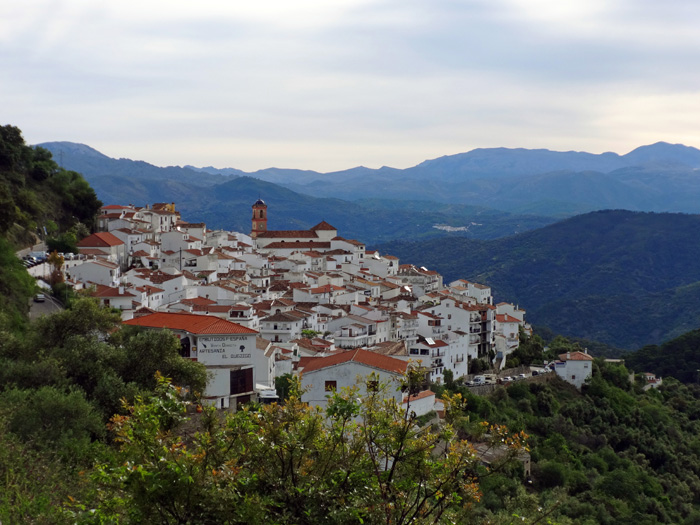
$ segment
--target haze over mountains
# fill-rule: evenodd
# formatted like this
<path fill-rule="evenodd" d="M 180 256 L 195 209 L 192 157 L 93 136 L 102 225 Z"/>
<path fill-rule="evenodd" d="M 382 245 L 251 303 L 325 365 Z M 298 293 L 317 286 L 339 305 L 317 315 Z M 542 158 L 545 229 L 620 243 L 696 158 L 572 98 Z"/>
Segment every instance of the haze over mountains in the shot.
<path fill-rule="evenodd" d="M 416 200 L 475 206 L 509 212 L 561 218 L 599 209 L 626 209 L 636 211 L 700 212 L 700 149 L 661 142 L 638 148 L 624 155 L 613 153 L 593 154 L 581 152 L 495 148 L 483 149 L 432 159 L 403 170 L 386 167 L 375 169 L 360 167 L 332 173 L 272 168 L 249 173 L 232 168 L 156 167 L 144 162 L 110 158 L 87 146 L 64 142 L 43 143 L 65 167 L 83 173 L 102 195 L 111 196 L 109 189 L 95 180 L 103 176 L 162 180 L 200 187 L 212 186 L 241 177 L 250 177 L 281 186 L 306 195 L 355 201 L 366 199 Z M 178 192 L 172 186 L 169 191 Z"/>
<path fill-rule="evenodd" d="M 88 146 L 66 142 L 41 143 L 63 167 L 82 173 L 103 202 L 142 205 L 152 202 L 175 202 L 185 216 L 196 217 L 210 227 L 250 231 L 250 204 L 262 196 L 270 207 L 270 227 L 278 229 L 306 229 L 324 219 L 339 228 L 346 237 L 361 239 L 366 242 L 379 242 L 399 238 L 419 238 L 444 235 L 444 230 L 435 229 L 435 225 L 446 225 L 460 229 L 460 234 L 480 238 L 494 238 L 529 230 L 551 223 L 556 218 L 511 213 L 490 209 L 479 204 L 452 203 L 448 205 L 427 201 L 424 196 L 419 196 L 420 202 L 396 199 L 392 192 L 376 191 L 371 183 L 362 191 L 361 200 L 352 202 L 330 197 L 319 197 L 293 191 L 283 185 L 228 170 L 223 174 L 211 174 L 180 167 L 160 168 L 141 161 L 110 158 Z M 270 169 L 264 173 L 266 179 L 285 179 L 293 183 L 296 174 L 307 178 L 311 172 Z M 324 186 L 325 181 L 308 186 Z"/>

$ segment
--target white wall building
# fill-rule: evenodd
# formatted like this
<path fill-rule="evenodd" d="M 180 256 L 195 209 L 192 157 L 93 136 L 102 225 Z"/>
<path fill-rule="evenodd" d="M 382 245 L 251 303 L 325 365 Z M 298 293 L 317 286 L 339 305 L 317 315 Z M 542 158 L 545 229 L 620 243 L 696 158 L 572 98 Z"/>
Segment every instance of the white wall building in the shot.
<path fill-rule="evenodd" d="M 575 352 L 569 352 L 559 355 L 559 361 L 555 361 L 555 371 L 557 375 L 577 388 L 580 389 L 588 378 L 592 376 L 593 357 L 583 352 L 577 351 Z"/>
<path fill-rule="evenodd" d="M 169 329 L 181 340 L 181 357 L 195 360 L 205 365 L 211 378 L 206 387 L 203 397 L 208 403 L 220 408 L 228 408 L 254 400 L 255 394 L 254 383 L 255 367 L 266 360 L 254 354 L 265 351 L 258 350 L 256 343 L 257 332 L 232 322 L 211 316 L 182 313 L 171 313 L 160 312 L 128 320 L 124 324 L 156 329 Z"/>

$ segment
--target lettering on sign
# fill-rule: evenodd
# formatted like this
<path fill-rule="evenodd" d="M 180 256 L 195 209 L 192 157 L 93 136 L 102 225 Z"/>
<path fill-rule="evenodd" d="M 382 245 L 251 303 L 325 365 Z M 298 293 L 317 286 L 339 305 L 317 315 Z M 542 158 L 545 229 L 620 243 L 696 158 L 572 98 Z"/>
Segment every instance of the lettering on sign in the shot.
<path fill-rule="evenodd" d="M 252 356 L 250 351 L 245 344 L 240 344 L 249 342 L 249 337 L 237 335 L 221 335 L 223 336 L 199 337 L 197 340 L 197 345 L 198 355 L 203 362 L 211 364 L 216 363 L 221 363 L 233 359 L 243 359 L 250 360 Z"/>

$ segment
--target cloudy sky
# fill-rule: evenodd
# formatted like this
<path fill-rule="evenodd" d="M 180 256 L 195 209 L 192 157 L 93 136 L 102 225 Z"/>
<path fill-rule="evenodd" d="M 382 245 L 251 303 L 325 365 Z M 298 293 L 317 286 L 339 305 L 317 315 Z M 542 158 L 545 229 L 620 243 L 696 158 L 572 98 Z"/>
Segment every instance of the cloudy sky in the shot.
<path fill-rule="evenodd" d="M 427 159 L 483 147 L 517 147 L 625 153 L 638 146 L 662 140 L 700 147 L 700 1 L 687 0 L 262 0 L 243 2 L 235 0 L 124 0 L 109 2 L 90 0 L 29 0 L 0 3 L 0 123 L 20 126 L 28 143 L 61 140 L 85 143 L 110 156 L 137 159 L 163 166 L 191 164 L 254 170 L 272 166 L 330 171 L 358 166 L 406 168 Z"/>

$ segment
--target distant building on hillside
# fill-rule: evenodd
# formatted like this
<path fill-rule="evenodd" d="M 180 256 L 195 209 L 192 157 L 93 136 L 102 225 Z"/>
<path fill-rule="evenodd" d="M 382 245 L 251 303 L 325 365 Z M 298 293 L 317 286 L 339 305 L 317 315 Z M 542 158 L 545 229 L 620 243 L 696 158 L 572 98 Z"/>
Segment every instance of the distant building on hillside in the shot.
<path fill-rule="evenodd" d="M 559 355 L 559 360 L 555 362 L 555 371 L 557 375 L 580 390 L 585 382 L 592 374 L 592 365 L 593 357 L 586 352 L 577 351 L 564 353 Z"/>

